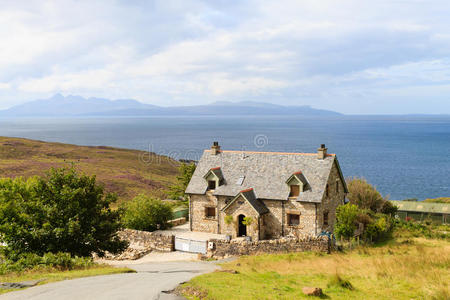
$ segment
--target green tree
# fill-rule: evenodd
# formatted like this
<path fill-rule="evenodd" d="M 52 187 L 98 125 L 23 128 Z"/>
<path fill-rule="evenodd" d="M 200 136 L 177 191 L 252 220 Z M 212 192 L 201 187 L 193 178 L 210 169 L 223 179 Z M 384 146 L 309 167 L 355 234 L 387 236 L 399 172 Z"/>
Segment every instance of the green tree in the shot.
<path fill-rule="evenodd" d="M 353 178 L 347 181 L 347 185 L 349 192 L 347 196 L 351 204 L 355 204 L 362 209 L 369 209 L 376 213 L 381 212 L 384 206 L 388 199 L 383 197 L 376 189 L 363 178 Z"/>
<path fill-rule="evenodd" d="M 6 251 L 7 255 L 26 253 L 30 252 L 40 255 L 49 252 L 53 253 L 66 252 L 79 256 L 89 256 L 94 252 L 101 256 L 107 251 L 114 253 L 120 252 L 126 247 L 126 243 L 120 240 L 116 233 L 121 227 L 119 212 L 110 210 L 110 205 L 116 201 L 117 197 L 112 194 L 105 194 L 103 188 L 97 184 L 95 176 L 80 175 L 72 168 L 51 169 L 45 177 L 37 177 L 26 180 L 21 178 L 0 180 L 0 233 L 1 241 L 6 243 Z"/>
<path fill-rule="evenodd" d="M 124 205 L 123 224 L 124 222 L 125 227 L 132 229 L 148 231 L 153 231 L 159 229 L 165 229 L 170 227 L 169 221 L 173 218 L 173 214 L 171 205 L 158 199 L 148 197 L 144 195 L 140 195 Z"/>
<path fill-rule="evenodd" d="M 179 166 L 179 174 L 177 177 L 177 182 L 173 185 L 169 187 L 168 196 L 172 199 L 185 199 L 185 191 L 191 179 L 196 167 L 194 163 L 189 164 L 183 163 Z"/>
<path fill-rule="evenodd" d="M 357 219 L 361 212 L 357 205 L 349 203 L 347 204 L 338 206 L 336 210 L 336 221 L 334 233 L 335 233 L 337 237 L 349 238 L 353 237 L 355 231 L 358 227 Z"/>

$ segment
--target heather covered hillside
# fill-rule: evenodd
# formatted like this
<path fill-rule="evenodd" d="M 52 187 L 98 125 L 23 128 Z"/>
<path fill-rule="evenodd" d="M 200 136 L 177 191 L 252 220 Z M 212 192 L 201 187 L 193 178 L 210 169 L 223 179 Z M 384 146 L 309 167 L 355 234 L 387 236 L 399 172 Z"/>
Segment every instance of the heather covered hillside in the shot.
<path fill-rule="evenodd" d="M 141 151 L 99 146 L 80 146 L 58 143 L 52 143 L 18 138 L 0 137 L 0 177 L 30 177 L 36 175 L 42 175 L 51 168 L 74 165 L 76 169 L 89 175 L 96 175 L 99 182 L 104 185 L 107 191 L 116 193 L 119 197 L 119 202 L 126 201 L 141 193 L 164 198 L 167 187 L 173 183 L 177 174 L 178 162 L 167 157 Z"/>

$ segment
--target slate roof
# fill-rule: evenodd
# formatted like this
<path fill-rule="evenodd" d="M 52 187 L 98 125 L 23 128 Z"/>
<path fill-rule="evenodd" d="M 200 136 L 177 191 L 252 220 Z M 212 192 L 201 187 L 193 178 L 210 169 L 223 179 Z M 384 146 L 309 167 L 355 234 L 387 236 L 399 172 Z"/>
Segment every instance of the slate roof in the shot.
<path fill-rule="evenodd" d="M 326 158 L 322 160 L 318 159 L 316 153 L 293 153 L 271 152 L 231 151 L 221 151 L 216 155 L 212 155 L 211 150 L 205 150 L 199 162 L 191 180 L 186 190 L 186 194 L 205 194 L 207 187 L 207 183 L 203 177 L 208 171 L 215 167 L 220 166 L 223 176 L 223 183 L 215 189 L 214 195 L 231 196 L 235 197 L 239 192 L 248 188 L 253 188 L 256 198 L 261 199 L 284 200 L 288 199 L 289 193 L 289 188 L 285 181 L 293 174 L 300 171 L 307 181 L 309 188 L 300 194 L 296 200 L 299 201 L 320 203 L 322 198 L 333 163 L 338 160 L 334 154 L 328 154 Z M 239 185 L 239 178 L 244 177 L 243 183 Z"/>
<path fill-rule="evenodd" d="M 269 212 L 268 208 L 264 205 L 264 203 L 257 199 L 253 188 L 251 188 L 244 190 L 240 191 L 236 197 L 221 210 L 226 211 L 229 206 L 231 206 L 232 203 L 237 200 L 241 194 L 257 212 L 260 215 L 264 214 Z"/>

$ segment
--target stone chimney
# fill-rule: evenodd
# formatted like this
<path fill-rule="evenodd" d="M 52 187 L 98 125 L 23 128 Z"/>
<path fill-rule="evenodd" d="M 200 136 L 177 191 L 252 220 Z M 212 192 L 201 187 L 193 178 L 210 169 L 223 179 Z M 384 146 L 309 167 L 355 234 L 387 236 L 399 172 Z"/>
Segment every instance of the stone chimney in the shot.
<path fill-rule="evenodd" d="M 327 156 L 327 147 L 326 149 L 325 144 L 321 144 L 321 146 L 322 147 L 318 148 L 318 159 L 322 160 L 326 158 Z"/>
<path fill-rule="evenodd" d="M 220 151 L 220 146 L 218 142 L 216 141 L 214 141 L 212 146 L 211 149 L 211 154 L 213 155 L 217 155 Z"/>

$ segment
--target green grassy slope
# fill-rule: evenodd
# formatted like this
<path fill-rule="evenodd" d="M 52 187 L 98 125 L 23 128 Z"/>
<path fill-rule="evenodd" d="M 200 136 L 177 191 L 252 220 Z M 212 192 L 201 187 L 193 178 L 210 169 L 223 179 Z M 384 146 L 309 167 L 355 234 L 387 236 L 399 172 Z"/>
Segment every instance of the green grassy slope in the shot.
<path fill-rule="evenodd" d="M 164 190 L 175 181 L 177 172 L 178 162 L 167 157 L 135 150 L 122 149 L 100 146 L 95 147 L 87 146 L 80 146 L 58 143 L 52 143 L 18 138 L 0 137 L 0 177 L 28 177 L 36 175 L 42 175 L 52 167 L 70 166 L 73 162 L 76 169 L 88 175 L 96 175 L 99 182 L 104 185 L 107 191 L 116 193 L 119 197 L 119 202 L 126 201 L 140 193 L 164 198 Z"/>

